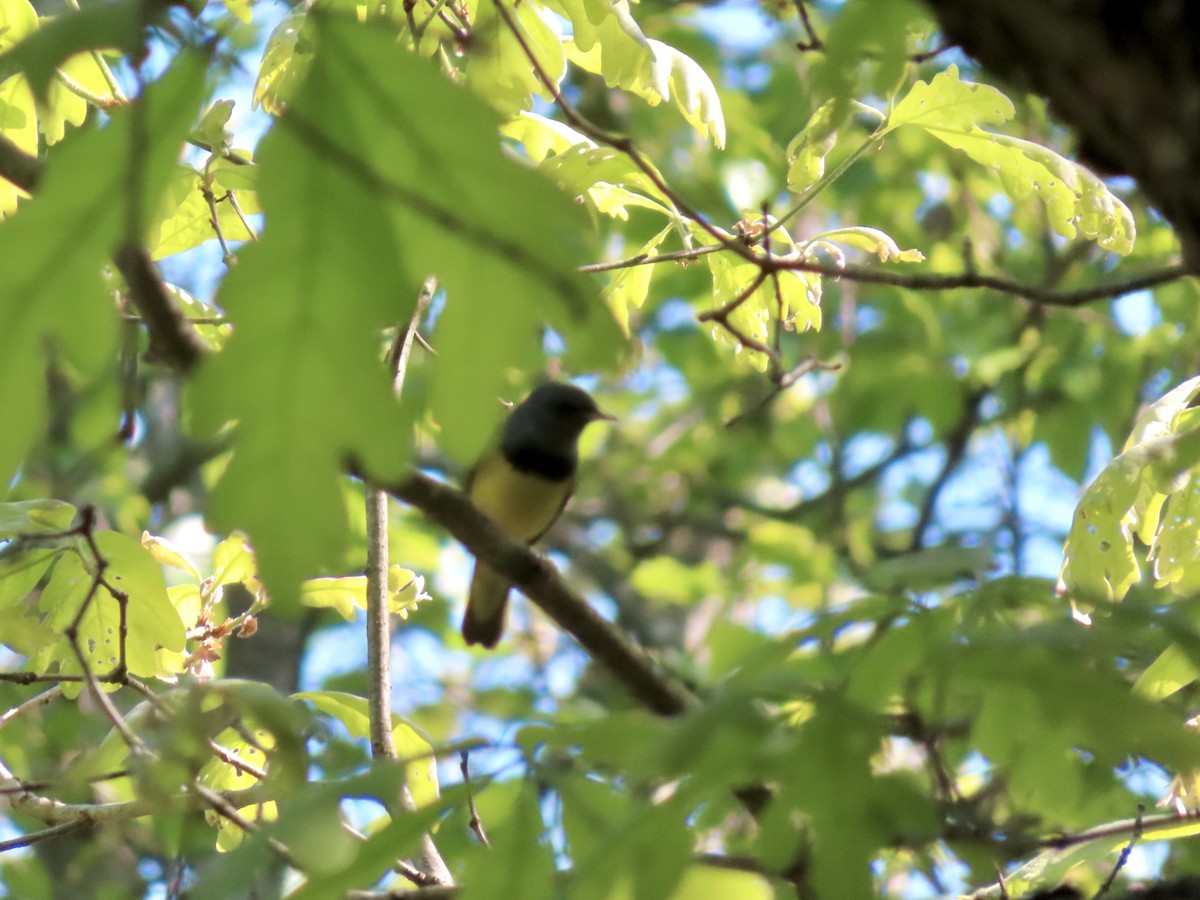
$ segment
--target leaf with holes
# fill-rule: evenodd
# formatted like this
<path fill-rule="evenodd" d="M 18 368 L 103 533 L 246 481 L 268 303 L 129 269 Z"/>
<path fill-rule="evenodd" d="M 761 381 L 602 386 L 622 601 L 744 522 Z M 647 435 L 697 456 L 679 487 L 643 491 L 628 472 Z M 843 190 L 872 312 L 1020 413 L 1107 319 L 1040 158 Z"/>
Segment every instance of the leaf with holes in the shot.
<path fill-rule="evenodd" d="M 128 634 L 124 644 L 127 671 L 142 678 L 174 673 L 160 672 L 157 648 L 181 652 L 185 639 L 184 626 L 176 609 L 169 598 L 162 570 L 156 559 L 137 541 L 115 532 L 100 532 L 93 537 L 105 563 L 104 578 L 113 588 L 128 595 L 126 615 Z M 102 584 L 93 590 L 95 565 L 83 544 L 79 550 L 88 557 L 86 564 L 79 552 L 65 556 L 58 562 L 38 604 L 46 625 L 62 635 L 83 609 L 76 636 L 82 655 L 93 675 L 105 675 L 119 664 L 121 613 L 120 603 Z M 81 674 L 80 664 L 65 636 L 58 643 L 39 652 L 29 661 L 32 671 Z M 63 691 L 69 696 L 78 696 L 82 685 L 66 683 Z"/>

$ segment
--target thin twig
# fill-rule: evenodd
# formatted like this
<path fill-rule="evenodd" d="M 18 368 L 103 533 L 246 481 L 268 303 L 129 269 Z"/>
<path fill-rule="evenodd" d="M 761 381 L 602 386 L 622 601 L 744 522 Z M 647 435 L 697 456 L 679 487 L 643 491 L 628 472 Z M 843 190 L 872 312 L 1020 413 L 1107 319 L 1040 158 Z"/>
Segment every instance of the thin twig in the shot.
<path fill-rule="evenodd" d="M 866 283 L 882 284 L 915 290 L 948 290 L 970 288 L 983 288 L 1021 297 L 1033 303 L 1049 306 L 1076 307 L 1099 299 L 1113 299 L 1187 277 L 1191 274 L 1183 265 L 1175 265 L 1147 273 L 1113 285 L 1098 285 L 1067 291 L 1022 284 L 1002 278 L 974 273 L 948 274 L 899 274 L 868 267 L 854 266 L 839 267 L 807 260 L 786 260 L 777 258 L 772 264 L 778 268 L 812 273 Z"/>
<path fill-rule="evenodd" d="M 86 820 L 80 819 L 48 827 L 38 831 L 28 833 L 21 836 L 0 842 L 0 853 L 13 849 L 28 847 L 36 843 L 64 835 L 81 829 L 91 824 Z"/>
<path fill-rule="evenodd" d="M 1118 874 L 1126 864 L 1132 851 L 1142 836 L 1142 818 L 1145 812 L 1145 806 L 1139 802 L 1137 809 L 1137 815 L 1134 821 L 1134 828 L 1128 843 L 1123 849 L 1117 861 L 1095 895 L 1097 899 L 1105 894 L 1112 886 Z"/>
<path fill-rule="evenodd" d="M 41 693 L 6 711 L 0 717 L 0 728 L 4 727 L 39 707 L 46 705 L 62 696 L 62 686 L 58 684 Z"/>
<path fill-rule="evenodd" d="M 391 637 L 388 586 L 388 498 L 385 492 L 368 482 L 365 487 L 367 530 L 367 602 L 368 698 L 372 755 L 376 759 L 396 759 L 396 753 L 392 733 L 390 654 Z M 415 333 L 436 289 L 436 282 L 430 277 L 422 286 L 409 319 L 389 354 L 393 391 L 399 396 L 403 386 Z M 428 832 L 421 840 L 421 856 L 426 872 L 435 885 L 454 885 L 453 876 Z M 401 788 L 399 800 L 402 810 L 413 811 L 415 806 L 409 787 L 405 783 Z"/>
<path fill-rule="evenodd" d="M 397 860 L 393 867 L 398 873 L 415 885 L 422 887 L 438 886 L 440 883 L 436 877 L 402 860 Z"/>
<path fill-rule="evenodd" d="M 954 290 L 980 288 L 1021 297 L 1031 302 L 1047 306 L 1075 307 L 1099 300 L 1113 299 L 1188 277 L 1192 274 L 1183 265 L 1174 265 L 1142 274 L 1122 282 L 1063 291 L 969 271 L 953 274 L 898 273 L 871 267 L 851 265 L 840 267 L 814 261 L 776 257 L 770 264 L 755 256 L 754 262 L 771 268 L 810 272 L 828 277 L 863 283 L 880 284 L 914 290 Z M 614 261 L 580 266 L 579 272 L 596 273 L 637 266 L 690 260 L 725 248 L 714 246 L 705 246 L 652 256 L 645 254 Z"/>
<path fill-rule="evenodd" d="M 200 139 L 193 137 L 189 137 L 185 140 L 190 144 L 211 154 L 235 165 L 248 166 L 253 166 L 257 165 L 253 161 L 230 150 L 224 150 Z"/>
<path fill-rule="evenodd" d="M 235 825 L 247 834 L 252 834 L 259 830 L 258 824 L 248 819 L 240 813 L 239 808 L 223 795 L 197 782 L 191 785 L 191 790 L 212 810 Z M 304 867 L 286 845 L 281 841 L 273 837 L 268 837 L 266 843 L 270 850 L 285 864 L 300 871 L 304 871 Z"/>
<path fill-rule="evenodd" d="M 723 423 L 725 428 L 732 428 L 754 416 L 771 404 L 775 399 L 785 392 L 804 376 L 814 371 L 831 372 L 842 370 L 843 362 L 824 362 L 814 357 L 810 357 L 803 360 L 791 369 L 778 375 L 773 381 L 772 389 L 760 400 L 732 417 Z"/>
<path fill-rule="evenodd" d="M 803 29 L 806 35 L 804 40 L 796 42 L 797 49 L 804 51 L 818 50 L 823 48 L 823 43 L 814 30 L 811 20 L 806 0 L 795 0 L 794 4 L 796 8 Z"/>
<path fill-rule="evenodd" d="M 721 251 L 725 249 L 722 245 L 706 245 L 698 247 L 656 254 L 642 253 L 635 256 L 615 261 L 589 264 L 578 266 L 577 271 L 586 274 L 599 273 L 644 265 L 649 265 L 665 262 L 688 262 L 708 254 Z"/>
<path fill-rule="evenodd" d="M 490 847 L 490 842 L 487 836 L 482 822 L 478 814 L 474 801 L 474 794 L 469 790 L 470 784 L 469 758 L 467 749 L 462 749 L 460 753 L 460 771 L 462 775 L 464 784 L 468 786 L 468 792 L 469 826 L 483 845 Z"/>
<path fill-rule="evenodd" d="M 107 111 L 124 103 L 124 99 L 118 99 L 113 96 L 108 96 L 91 91 L 60 69 L 55 69 L 54 76 L 67 90 L 99 109 Z"/>
<path fill-rule="evenodd" d="M 919 510 L 917 521 L 913 529 L 910 550 L 917 550 L 925 545 L 925 533 L 932 523 L 938 500 L 953 475 L 965 458 L 969 440 L 980 422 L 980 405 L 987 391 L 978 390 L 964 399 L 964 408 L 959 420 L 943 441 L 945 452 L 943 463 L 926 493 Z"/>
<path fill-rule="evenodd" d="M 219 220 L 219 213 L 217 207 L 217 200 L 213 191 L 207 184 L 201 182 L 199 189 L 206 202 L 210 212 L 210 223 L 223 251 L 223 261 L 227 267 L 234 264 L 235 258 L 223 233 Z"/>
<path fill-rule="evenodd" d="M 919 64 L 927 62 L 948 51 L 958 46 L 955 42 L 945 42 L 929 50 L 912 54 L 908 58 L 910 62 Z"/>
<path fill-rule="evenodd" d="M 746 245 L 710 223 L 668 185 L 659 172 L 628 138 L 610 134 L 592 123 L 576 110 L 563 96 L 555 80 L 549 77 L 521 30 L 502 0 L 492 0 L 498 13 L 521 48 L 538 79 L 551 95 L 555 104 L 571 126 L 593 140 L 624 153 L 649 180 L 672 207 L 676 217 L 686 217 L 698 226 L 723 247 L 750 261 L 754 259 Z"/>
<path fill-rule="evenodd" d="M 235 190 L 229 190 L 223 199 L 227 201 L 231 206 L 249 235 L 251 241 L 256 242 L 259 240 L 259 236 L 255 228 L 252 227 L 240 205 Z"/>

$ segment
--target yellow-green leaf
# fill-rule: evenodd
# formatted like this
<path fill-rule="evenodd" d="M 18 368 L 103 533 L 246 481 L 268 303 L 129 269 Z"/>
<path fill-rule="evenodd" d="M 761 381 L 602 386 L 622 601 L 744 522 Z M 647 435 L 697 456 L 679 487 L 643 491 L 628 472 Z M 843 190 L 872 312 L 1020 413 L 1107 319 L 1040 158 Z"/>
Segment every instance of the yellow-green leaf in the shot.
<path fill-rule="evenodd" d="M 402 717 L 392 713 L 392 737 L 397 759 L 406 762 L 406 780 L 417 808 L 421 808 L 435 801 L 439 795 L 436 761 L 433 745 L 426 734 Z M 339 720 L 352 738 L 369 739 L 371 735 L 369 707 L 366 699 L 349 693 L 330 691 L 298 692 L 294 698 L 307 701 L 319 710 Z"/>
<path fill-rule="evenodd" d="M 893 261 L 914 263 L 924 261 L 925 255 L 918 249 L 901 250 L 894 240 L 884 232 L 878 229 L 864 226 L 854 226 L 821 233 L 812 240 L 832 241 L 874 253 L 883 262 Z"/>
<path fill-rule="evenodd" d="M 927 83 L 919 81 L 891 112 L 883 134 L 905 125 L 916 125 L 998 174 L 1005 191 L 1017 201 L 1036 193 L 1047 209 L 1051 226 L 1064 237 L 1073 238 L 1079 232 L 1111 251 L 1125 255 L 1132 251 L 1136 231 L 1133 218 L 1125 204 L 1108 190 L 1101 180 L 1079 164 L 1069 161 L 1039 144 L 981 129 L 980 124 L 999 124 L 1013 117 L 1013 104 L 995 88 L 959 80 L 957 66 L 951 66 Z"/>
<path fill-rule="evenodd" d="M 93 539 L 107 565 L 104 575 L 107 582 L 127 595 L 125 662 L 130 673 L 148 678 L 160 674 L 155 652 L 159 647 L 177 651 L 184 649 L 184 626 L 168 595 L 160 563 L 135 540 L 115 532 L 98 532 Z M 86 551 L 87 561 L 78 552 L 60 559 L 39 601 L 47 626 L 61 632 L 75 621 L 82 607 L 87 606 L 77 626 L 78 642 L 85 660 L 95 675 L 109 673 L 119 664 L 122 620 L 119 601 L 105 587 L 94 585 L 95 562 Z M 34 670 L 79 674 L 82 670 L 66 639 L 41 652 L 30 661 Z M 71 696 L 78 695 L 80 684 L 64 684 L 64 692 Z"/>
<path fill-rule="evenodd" d="M 189 560 L 174 545 L 169 539 L 161 536 L 151 535 L 148 531 L 143 531 L 141 539 L 142 546 L 148 551 L 153 558 L 161 564 L 184 570 L 199 581 L 200 577 L 198 572 Z"/>
<path fill-rule="evenodd" d="M 930 131 L 943 130 L 966 132 L 977 126 L 987 124 L 1000 124 L 1011 119 L 1015 111 L 1013 104 L 1002 92 L 990 86 L 960 80 L 957 65 L 952 65 L 927 82 L 918 81 L 903 99 L 896 104 L 888 118 L 886 130 L 889 131 L 906 124 L 918 125 Z"/>
<path fill-rule="evenodd" d="M 835 103 L 830 100 L 815 111 L 804 128 L 791 141 L 786 149 L 788 167 L 787 176 L 787 188 L 798 193 L 807 189 L 824 175 L 826 158 L 837 143 L 837 124 L 834 119 Z"/>

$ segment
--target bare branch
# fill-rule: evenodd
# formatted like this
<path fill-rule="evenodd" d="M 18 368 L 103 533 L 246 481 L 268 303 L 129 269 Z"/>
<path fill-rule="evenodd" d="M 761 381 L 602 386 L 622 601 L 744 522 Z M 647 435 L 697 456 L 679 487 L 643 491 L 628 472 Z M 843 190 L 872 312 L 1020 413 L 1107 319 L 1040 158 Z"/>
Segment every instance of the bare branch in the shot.
<path fill-rule="evenodd" d="M 189 373 L 207 351 L 191 324 L 172 298 L 145 248 L 134 244 L 126 244 L 114 253 L 114 261 L 129 288 L 129 298 L 146 325 L 150 338 L 150 356 L 181 374 Z"/>
<path fill-rule="evenodd" d="M 697 704 L 697 698 L 676 678 L 668 673 L 648 654 L 595 612 L 583 597 L 569 586 L 550 562 L 509 536 L 477 509 L 462 492 L 419 473 L 386 488 L 393 496 L 421 510 L 462 542 L 471 553 L 508 579 L 571 635 L 629 691 L 632 696 L 652 711 L 662 715 L 680 715 Z"/>
<path fill-rule="evenodd" d="M 22 150 L 8 137 L 0 135 L 0 176 L 28 193 L 33 193 L 37 188 L 42 172 L 42 166 L 40 160 Z"/>
<path fill-rule="evenodd" d="M 473 792 L 469 791 L 470 781 L 469 758 L 468 751 L 463 748 L 460 752 L 460 771 L 462 775 L 464 785 L 468 785 L 468 806 L 470 817 L 468 825 L 483 845 L 490 847 L 491 845 L 475 805 Z"/>
<path fill-rule="evenodd" d="M 390 655 L 391 637 L 388 586 L 388 523 L 387 494 L 372 484 L 365 486 L 367 533 L 367 602 L 368 698 L 372 756 L 377 759 L 396 759 L 392 731 Z M 419 293 L 409 320 L 397 338 L 389 355 L 393 390 L 398 396 L 404 383 L 411 349 L 416 331 L 436 289 L 436 282 L 431 278 L 426 280 Z M 421 856 L 427 874 L 434 884 L 453 885 L 454 879 L 429 833 L 422 835 Z M 406 783 L 401 789 L 399 800 L 401 809 L 411 812 L 416 808 Z"/>
<path fill-rule="evenodd" d="M 854 282 L 887 285 L 906 289 L 938 291 L 980 288 L 1021 297 L 1033 303 L 1048 306 L 1075 307 L 1099 300 L 1115 299 L 1125 295 L 1189 277 L 1190 273 L 1183 265 L 1173 265 L 1139 275 L 1122 282 L 1064 291 L 1038 285 L 1025 284 L 1008 279 L 980 274 L 974 271 L 951 274 L 906 273 L 886 271 L 874 267 L 850 265 L 840 267 L 810 260 L 775 257 L 769 260 L 756 256 L 752 261 L 766 269 L 804 271 Z M 715 246 L 707 246 L 652 256 L 644 254 L 620 260 L 581 266 L 578 270 L 587 274 L 632 267 L 670 262 L 685 262 L 726 248 Z"/>

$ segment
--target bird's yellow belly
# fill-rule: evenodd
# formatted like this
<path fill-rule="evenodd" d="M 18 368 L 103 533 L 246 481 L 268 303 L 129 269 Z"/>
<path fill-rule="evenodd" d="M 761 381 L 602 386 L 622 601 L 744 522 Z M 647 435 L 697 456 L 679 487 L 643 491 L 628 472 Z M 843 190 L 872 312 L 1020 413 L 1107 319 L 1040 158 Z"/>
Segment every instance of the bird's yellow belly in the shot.
<path fill-rule="evenodd" d="M 510 466 L 498 452 L 490 455 L 480 463 L 473 475 L 469 495 L 476 507 L 490 517 L 507 533 L 519 540 L 530 542 L 543 533 L 554 521 L 572 487 L 572 479 L 553 481 L 520 471 Z"/>

